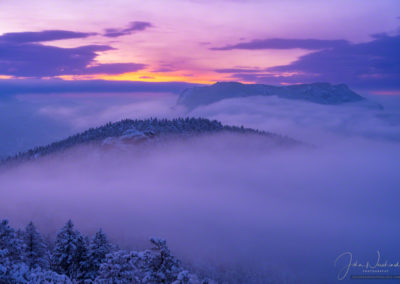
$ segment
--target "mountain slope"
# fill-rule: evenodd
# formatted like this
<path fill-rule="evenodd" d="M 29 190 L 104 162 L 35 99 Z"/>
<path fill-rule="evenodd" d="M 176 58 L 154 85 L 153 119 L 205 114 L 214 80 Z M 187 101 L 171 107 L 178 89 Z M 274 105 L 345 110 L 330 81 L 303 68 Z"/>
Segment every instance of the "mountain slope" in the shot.
<path fill-rule="evenodd" d="M 270 96 L 275 95 L 281 98 L 303 100 L 315 103 L 336 105 L 345 103 L 366 101 L 367 100 L 350 89 L 345 84 L 333 85 L 326 83 L 319 83 L 295 85 L 283 86 L 275 86 L 259 84 L 244 84 L 236 82 L 218 82 L 212 85 L 200 87 L 193 87 L 185 89 L 180 95 L 177 104 L 186 106 L 190 110 L 202 105 L 207 105 L 228 98 L 255 96 L 259 95 L 264 96 Z"/>
<path fill-rule="evenodd" d="M 222 125 L 219 121 L 199 118 L 180 118 L 171 120 L 163 119 L 132 120 L 128 119 L 113 123 L 109 123 L 103 126 L 95 128 L 91 128 L 81 133 L 69 137 L 65 139 L 45 146 L 37 147 L 26 152 L 7 158 L 5 161 L 25 160 L 34 159 L 42 156 L 61 151 L 83 144 L 94 144 L 102 146 L 107 146 L 120 143 L 129 144 L 135 144 L 158 139 L 173 137 L 177 137 L 181 138 L 204 134 L 221 133 L 225 132 L 229 133 L 248 134 L 260 136 L 265 138 L 269 141 L 279 145 L 295 145 L 301 143 L 292 139 L 275 134 L 242 127 L 230 126 Z"/>

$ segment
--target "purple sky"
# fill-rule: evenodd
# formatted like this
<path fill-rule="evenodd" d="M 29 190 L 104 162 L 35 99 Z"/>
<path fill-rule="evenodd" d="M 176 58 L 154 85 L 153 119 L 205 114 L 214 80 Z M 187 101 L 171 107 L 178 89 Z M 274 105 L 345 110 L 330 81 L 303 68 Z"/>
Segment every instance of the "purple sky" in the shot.
<path fill-rule="evenodd" d="M 1 1 L 0 6 L 0 16 L 3 20 L 0 24 L 0 79 L 33 78 L 45 79 L 56 78 L 72 80 L 91 80 L 95 79 L 129 81 L 210 83 L 223 80 L 232 80 L 251 83 L 286 84 L 325 81 L 336 83 L 348 83 L 350 87 L 384 93 L 400 93 L 400 6 L 397 1 L 303 1 L 219 0 L 215 1 L 177 0 L 124 1 L 118 0 L 113 2 L 88 0 L 81 3 L 66 1 L 33 0 L 23 4 L 15 1 Z"/>

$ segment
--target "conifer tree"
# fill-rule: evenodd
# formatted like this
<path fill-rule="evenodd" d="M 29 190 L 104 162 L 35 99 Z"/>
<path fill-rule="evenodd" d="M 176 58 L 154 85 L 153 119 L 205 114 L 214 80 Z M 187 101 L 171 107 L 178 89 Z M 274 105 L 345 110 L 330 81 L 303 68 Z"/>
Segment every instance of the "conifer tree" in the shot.
<path fill-rule="evenodd" d="M 47 252 L 47 246 L 43 239 L 32 222 L 30 222 L 26 227 L 23 233 L 24 249 L 24 259 L 26 264 L 32 269 L 38 266 L 45 269 L 48 265 Z"/>
<path fill-rule="evenodd" d="M 8 220 L 5 219 L 0 221 L 0 283 L 12 283 L 17 276 L 23 275 L 27 268 L 22 262 L 22 258 L 20 252 L 23 248 L 22 242 L 17 238 L 15 230 L 9 226 Z"/>
<path fill-rule="evenodd" d="M 88 277 L 91 279 L 95 279 L 97 277 L 99 268 L 101 263 L 105 260 L 107 254 L 109 254 L 112 250 L 112 246 L 109 241 L 105 233 L 100 229 L 93 237 L 90 242 L 89 247 L 89 257 L 88 261 L 90 265 L 88 273 Z"/>
<path fill-rule="evenodd" d="M 74 231 L 74 226 L 71 220 L 69 220 L 57 235 L 55 245 L 52 256 L 52 266 L 54 271 L 61 274 L 65 274 L 69 277 L 75 275 L 74 271 L 75 267 L 76 255 L 78 244 L 78 232 Z"/>
<path fill-rule="evenodd" d="M 79 233 L 78 232 L 77 239 L 77 244 L 74 259 L 74 273 L 73 278 L 80 280 L 86 279 L 89 271 L 90 266 L 89 257 L 89 239 L 85 236 L 84 236 Z"/>
<path fill-rule="evenodd" d="M 0 222 L 0 251 L 3 251 L 3 255 L 11 260 L 15 261 L 19 261 L 21 260 L 21 256 L 20 252 L 23 248 L 23 244 L 21 240 L 16 237 L 16 233 L 14 229 L 9 226 L 8 220 L 5 219 Z"/>

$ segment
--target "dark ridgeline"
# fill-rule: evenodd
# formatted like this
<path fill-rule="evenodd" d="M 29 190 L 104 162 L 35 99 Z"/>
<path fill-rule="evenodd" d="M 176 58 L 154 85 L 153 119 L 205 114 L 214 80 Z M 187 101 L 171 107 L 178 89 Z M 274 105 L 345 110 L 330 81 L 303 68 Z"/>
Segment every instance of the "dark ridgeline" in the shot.
<path fill-rule="evenodd" d="M 220 101 L 224 99 L 254 96 L 277 96 L 281 98 L 307 101 L 309 102 L 328 105 L 336 105 L 354 102 L 366 101 L 366 99 L 353 91 L 345 84 L 334 85 L 327 83 L 300 84 L 284 86 L 276 86 L 260 84 L 244 84 L 237 82 L 219 82 L 208 86 L 198 86 L 186 88 L 180 95 L 177 103 L 186 107 L 190 110 L 202 105 L 208 105 Z M 378 104 L 374 104 L 370 102 L 370 107 L 382 108 Z"/>
<path fill-rule="evenodd" d="M 199 277 L 185 269 L 180 261 L 173 256 L 167 246 L 165 240 L 157 238 L 150 238 L 153 248 L 142 251 L 130 251 L 122 250 L 110 242 L 101 229 L 90 238 L 81 234 L 74 226 L 70 219 L 57 234 L 54 244 L 47 243 L 41 236 L 32 222 L 23 230 L 15 230 L 9 225 L 8 220 L 0 220 L 0 283 L 14 284 L 43 283 L 62 283 L 66 284 L 81 283 L 111 284 L 116 283 L 170 283 L 175 284 L 194 283 L 216 283 L 207 279 L 200 280 Z"/>
<path fill-rule="evenodd" d="M 102 126 L 95 128 L 91 128 L 81 133 L 69 137 L 63 140 L 44 146 L 34 148 L 26 152 L 20 153 L 14 156 L 7 158 L 2 162 L 34 159 L 49 154 L 65 150 L 77 145 L 90 143 L 95 144 L 100 144 L 108 138 L 131 138 L 132 141 L 142 141 L 159 137 L 191 137 L 196 135 L 227 132 L 229 133 L 250 134 L 262 136 L 281 145 L 289 145 L 300 144 L 296 141 L 276 134 L 249 128 L 223 125 L 219 121 L 200 118 L 187 118 L 165 119 L 150 118 L 152 119 L 138 120 L 125 119 L 114 123 L 110 122 Z"/>

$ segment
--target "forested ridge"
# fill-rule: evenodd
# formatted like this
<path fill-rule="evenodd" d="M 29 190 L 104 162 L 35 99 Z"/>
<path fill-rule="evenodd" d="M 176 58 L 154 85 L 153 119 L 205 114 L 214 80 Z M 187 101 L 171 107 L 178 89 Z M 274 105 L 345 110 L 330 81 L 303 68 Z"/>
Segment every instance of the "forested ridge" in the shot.
<path fill-rule="evenodd" d="M 218 121 L 201 118 L 186 118 L 166 119 L 150 118 L 152 119 L 137 120 L 126 119 L 113 123 L 110 122 L 102 126 L 90 129 L 62 140 L 50 144 L 45 146 L 36 147 L 32 149 L 7 158 L 3 161 L 18 160 L 23 160 L 37 158 L 52 153 L 65 150 L 80 144 L 91 143 L 101 143 L 110 138 L 120 138 L 133 141 L 142 141 L 164 136 L 174 136 L 189 137 L 202 134 L 227 132 L 232 133 L 251 134 L 263 136 L 272 140 L 280 144 L 290 145 L 298 143 L 295 140 L 272 133 L 253 129 L 235 126 L 227 126 Z"/>

